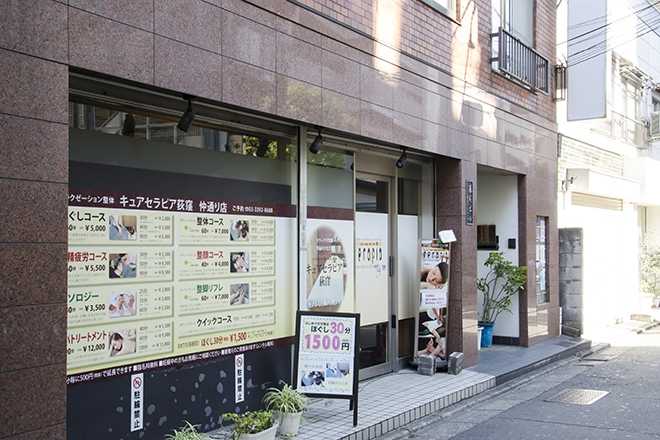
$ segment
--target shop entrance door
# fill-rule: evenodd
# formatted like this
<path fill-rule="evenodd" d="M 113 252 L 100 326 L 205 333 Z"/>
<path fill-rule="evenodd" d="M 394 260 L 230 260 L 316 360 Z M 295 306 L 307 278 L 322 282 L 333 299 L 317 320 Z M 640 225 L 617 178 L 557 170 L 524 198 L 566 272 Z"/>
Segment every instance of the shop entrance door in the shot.
<path fill-rule="evenodd" d="M 396 351 L 393 347 L 395 340 L 392 330 L 392 276 L 391 239 L 393 178 L 363 173 L 356 173 L 355 249 L 355 266 L 356 310 L 361 316 L 360 341 L 360 380 L 393 371 Z"/>

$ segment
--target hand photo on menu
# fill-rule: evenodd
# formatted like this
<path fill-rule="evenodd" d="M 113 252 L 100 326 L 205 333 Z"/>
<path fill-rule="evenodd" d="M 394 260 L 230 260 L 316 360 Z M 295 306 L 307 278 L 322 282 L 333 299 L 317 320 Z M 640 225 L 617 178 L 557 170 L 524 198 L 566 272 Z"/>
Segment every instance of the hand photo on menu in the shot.
<path fill-rule="evenodd" d="M 230 259 L 231 262 L 230 267 L 230 273 L 245 273 L 250 271 L 249 262 L 249 256 L 247 252 L 230 252 Z"/>

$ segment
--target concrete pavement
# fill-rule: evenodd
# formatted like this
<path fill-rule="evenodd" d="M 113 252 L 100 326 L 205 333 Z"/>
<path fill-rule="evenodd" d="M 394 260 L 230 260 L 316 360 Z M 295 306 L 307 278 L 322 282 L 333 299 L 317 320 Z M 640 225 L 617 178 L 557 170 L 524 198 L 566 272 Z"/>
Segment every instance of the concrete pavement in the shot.
<path fill-rule="evenodd" d="M 642 334 L 624 338 L 627 346 L 615 346 L 581 360 L 571 359 L 557 362 L 513 380 L 439 413 L 426 417 L 384 437 L 389 440 L 409 438 L 471 440 L 492 439 L 512 440 L 547 439 L 557 440 L 660 439 L 660 336 L 660 328 L 656 327 Z M 547 401 L 562 391 L 570 388 L 608 391 L 606 396 L 590 405 L 580 405 Z"/>

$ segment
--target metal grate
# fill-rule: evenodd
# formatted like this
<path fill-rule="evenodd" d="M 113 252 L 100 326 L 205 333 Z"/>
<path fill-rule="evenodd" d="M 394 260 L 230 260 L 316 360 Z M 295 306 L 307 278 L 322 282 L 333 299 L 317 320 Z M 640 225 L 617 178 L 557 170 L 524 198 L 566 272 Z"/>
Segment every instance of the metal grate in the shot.
<path fill-rule="evenodd" d="M 545 400 L 547 402 L 554 402 L 578 405 L 591 405 L 605 396 L 610 393 L 606 391 L 586 389 L 574 389 L 572 388 L 563 390 L 557 394 Z"/>
<path fill-rule="evenodd" d="M 549 93 L 549 61 L 533 49 L 504 29 L 500 28 L 497 33 L 491 34 L 492 50 L 493 55 L 491 59 L 494 68 L 502 73 L 506 76 L 529 87 L 534 91 L 538 90 L 544 93 Z"/>
<path fill-rule="evenodd" d="M 583 360 L 588 361 L 607 362 L 616 358 L 619 356 L 619 353 L 596 353 L 582 359 Z"/>

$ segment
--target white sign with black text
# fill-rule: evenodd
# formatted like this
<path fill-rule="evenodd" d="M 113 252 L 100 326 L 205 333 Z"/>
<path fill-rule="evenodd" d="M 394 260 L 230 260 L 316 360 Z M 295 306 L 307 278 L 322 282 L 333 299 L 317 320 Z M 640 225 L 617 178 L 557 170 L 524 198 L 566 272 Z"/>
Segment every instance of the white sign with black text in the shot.
<path fill-rule="evenodd" d="M 144 385 L 143 381 L 144 381 L 143 373 L 138 374 L 131 375 L 131 432 L 143 429 L 143 419 Z"/>
<path fill-rule="evenodd" d="M 239 354 L 235 356 L 235 403 L 239 403 L 243 402 L 245 397 L 244 388 L 245 387 L 244 380 L 244 373 L 245 369 L 244 362 L 244 354 Z"/>

